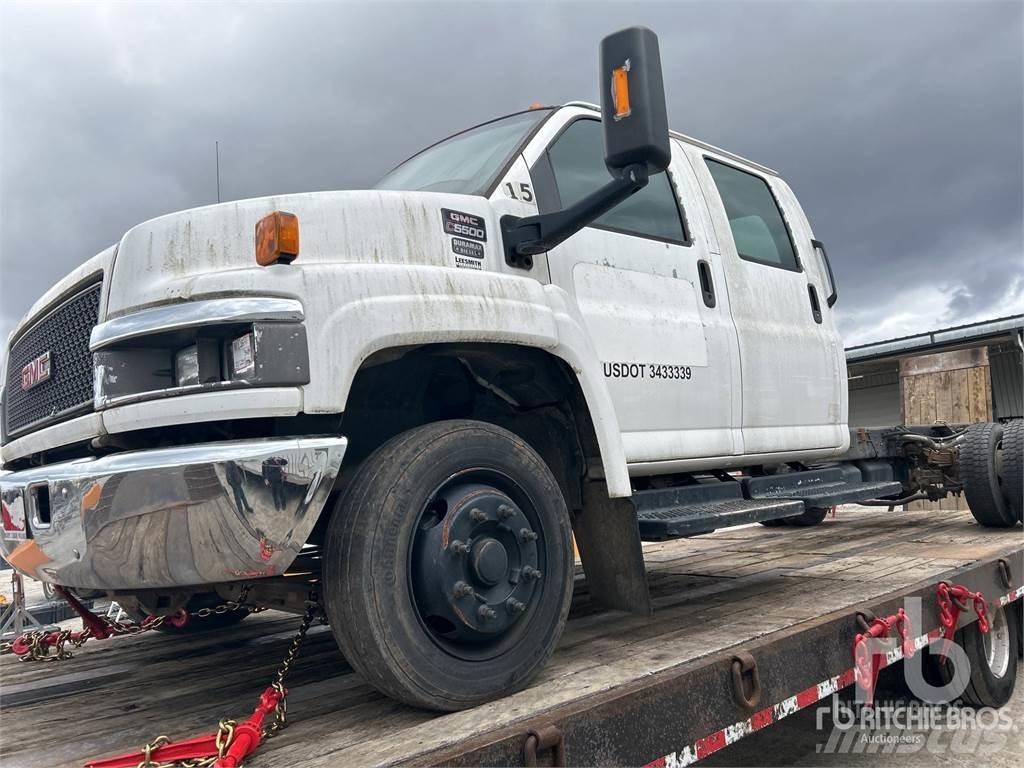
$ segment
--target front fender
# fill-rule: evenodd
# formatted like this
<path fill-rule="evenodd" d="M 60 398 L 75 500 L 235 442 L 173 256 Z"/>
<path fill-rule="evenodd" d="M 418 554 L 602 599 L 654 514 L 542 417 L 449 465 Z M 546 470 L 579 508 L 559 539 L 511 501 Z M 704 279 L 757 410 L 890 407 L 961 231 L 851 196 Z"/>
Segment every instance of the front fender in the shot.
<path fill-rule="evenodd" d="M 236 271 L 231 273 L 233 289 L 243 292 L 296 297 L 303 302 L 310 350 L 310 383 L 303 388 L 303 410 L 307 413 L 343 413 L 355 375 L 365 360 L 380 350 L 433 343 L 456 342 L 517 344 L 543 349 L 566 362 L 578 378 L 594 426 L 610 496 L 619 497 L 632 495 L 619 426 L 594 346 L 573 301 L 561 288 L 529 278 L 493 272 L 404 264 L 337 263 Z M 193 280 L 186 293 L 193 299 L 224 294 L 223 275 L 209 274 Z"/>
<path fill-rule="evenodd" d="M 544 349 L 566 362 L 577 376 L 594 425 L 610 496 L 630 496 L 631 490 L 618 423 L 593 345 L 572 302 L 562 289 L 527 278 L 496 273 L 426 267 L 375 265 L 353 270 L 344 278 L 354 298 L 333 308 L 322 323 L 311 329 L 311 347 L 327 379 L 314 376 L 304 402 L 306 412 L 332 412 L 344 410 L 350 386 L 361 364 L 374 353 L 385 349 L 431 343 L 460 342 L 516 344 Z M 312 382 L 331 381 L 333 386 L 321 389 Z M 307 296 L 307 313 L 317 314 L 312 305 Z"/>

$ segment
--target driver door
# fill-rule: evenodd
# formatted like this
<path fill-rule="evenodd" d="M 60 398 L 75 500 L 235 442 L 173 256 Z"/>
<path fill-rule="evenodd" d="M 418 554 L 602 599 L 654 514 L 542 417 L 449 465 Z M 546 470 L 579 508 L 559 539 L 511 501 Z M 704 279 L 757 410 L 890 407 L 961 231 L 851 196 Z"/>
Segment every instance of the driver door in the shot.
<path fill-rule="evenodd" d="M 673 159 L 668 172 L 652 176 L 648 186 L 546 254 L 551 281 L 573 297 L 599 355 L 621 429 L 626 456 L 634 474 L 667 470 L 661 462 L 741 453 L 739 407 L 734 390 L 738 354 L 718 255 L 709 251 L 701 217 L 685 217 L 686 210 L 698 211 L 700 192 L 692 171 L 673 142 Z M 542 214 L 569 206 L 611 180 L 604 163 L 603 135 L 600 121 L 586 113 L 570 117 L 535 155 L 529 169 L 539 209 Z"/>

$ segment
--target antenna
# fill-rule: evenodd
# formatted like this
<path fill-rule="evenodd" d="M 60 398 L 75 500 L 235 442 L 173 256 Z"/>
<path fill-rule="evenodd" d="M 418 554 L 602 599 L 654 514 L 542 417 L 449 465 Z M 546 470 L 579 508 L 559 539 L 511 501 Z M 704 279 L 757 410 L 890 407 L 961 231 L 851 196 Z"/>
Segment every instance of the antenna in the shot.
<path fill-rule="evenodd" d="M 215 152 L 216 174 L 217 203 L 221 202 L 220 184 L 219 163 L 219 141 L 215 141 Z"/>

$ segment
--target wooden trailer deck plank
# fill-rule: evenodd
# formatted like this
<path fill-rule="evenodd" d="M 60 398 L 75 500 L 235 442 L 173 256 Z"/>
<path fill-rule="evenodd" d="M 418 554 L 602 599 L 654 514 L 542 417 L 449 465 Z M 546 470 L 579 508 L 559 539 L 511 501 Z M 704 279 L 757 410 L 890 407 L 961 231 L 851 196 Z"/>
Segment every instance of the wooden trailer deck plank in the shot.
<path fill-rule="evenodd" d="M 569 624 L 554 658 L 528 690 L 466 712 L 439 715 L 398 705 L 367 686 L 340 657 L 328 627 L 314 627 L 289 680 L 291 726 L 261 748 L 250 767 L 401 764 L 421 755 L 536 716 L 554 708 L 681 665 L 923 581 L 935 580 L 956 567 L 1021 550 L 1020 532 L 987 531 L 976 526 L 968 512 L 841 511 L 838 517 L 812 529 L 750 527 L 727 530 L 701 538 L 645 545 L 655 612 L 651 619 L 595 609 L 585 582 L 579 574 Z M 299 619 L 267 611 L 222 634 L 182 638 L 155 634 L 87 644 L 70 662 L 26 665 L 6 656 L 0 662 L 0 764 L 19 767 L 77 765 L 84 759 L 135 748 L 163 732 L 177 739 L 212 731 L 221 717 L 245 718 L 286 651 Z"/>

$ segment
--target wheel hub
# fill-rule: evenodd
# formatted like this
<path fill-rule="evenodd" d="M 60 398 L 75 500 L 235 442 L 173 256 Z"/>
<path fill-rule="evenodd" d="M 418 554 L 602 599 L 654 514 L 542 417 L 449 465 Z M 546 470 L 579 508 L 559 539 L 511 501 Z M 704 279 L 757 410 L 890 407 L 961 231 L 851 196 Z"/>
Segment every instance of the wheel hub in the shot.
<path fill-rule="evenodd" d="M 1011 652 L 1010 629 L 1005 617 L 1004 610 L 995 610 L 991 617 L 989 633 L 982 633 L 982 642 L 986 657 L 986 661 L 990 670 L 995 677 L 1001 678 L 1006 675 L 1009 665 L 1009 657 Z"/>
<path fill-rule="evenodd" d="M 473 574 L 481 585 L 491 587 L 499 583 L 502 578 L 507 576 L 509 560 L 505 547 L 496 539 L 488 537 L 473 545 L 471 556 Z"/>
<path fill-rule="evenodd" d="M 417 529 L 411 555 L 414 600 L 420 615 L 432 633 L 446 641 L 471 644 L 493 641 L 512 628 L 528 612 L 543 580 L 539 564 L 540 533 L 513 499 L 499 489 L 480 483 L 465 483 L 441 490 L 428 506 Z"/>

